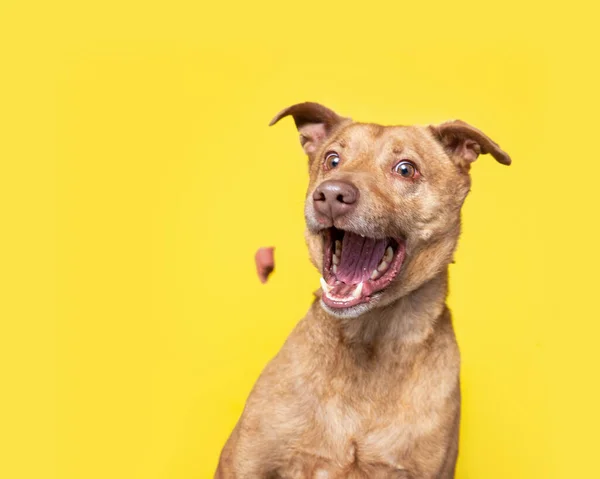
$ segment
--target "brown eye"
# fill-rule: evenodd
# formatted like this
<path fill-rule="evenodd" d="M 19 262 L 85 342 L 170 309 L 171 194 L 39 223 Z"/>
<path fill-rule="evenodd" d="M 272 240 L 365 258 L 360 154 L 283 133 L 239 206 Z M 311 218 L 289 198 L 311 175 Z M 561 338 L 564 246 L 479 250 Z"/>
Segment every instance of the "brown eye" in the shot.
<path fill-rule="evenodd" d="M 340 161 L 341 161 L 337 153 L 333 152 L 328 152 L 325 156 L 324 168 L 327 170 L 335 168 L 339 165 Z"/>
<path fill-rule="evenodd" d="M 396 165 L 393 169 L 393 171 L 404 178 L 414 178 L 418 173 L 418 172 L 415 166 L 411 161 L 403 160 Z"/>

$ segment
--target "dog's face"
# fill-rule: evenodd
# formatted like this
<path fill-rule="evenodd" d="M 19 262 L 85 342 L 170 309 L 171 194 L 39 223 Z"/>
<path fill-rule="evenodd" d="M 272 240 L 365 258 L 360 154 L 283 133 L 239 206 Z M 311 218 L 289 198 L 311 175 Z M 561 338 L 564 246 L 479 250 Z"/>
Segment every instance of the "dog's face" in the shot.
<path fill-rule="evenodd" d="M 460 210 L 470 187 L 469 167 L 480 153 L 490 153 L 501 163 L 510 165 L 510 158 L 490 139 L 480 131 L 458 120 L 435 126 L 384 126 L 353 122 L 316 103 L 303 103 L 289 107 L 277 115 L 271 124 L 288 115 L 293 116 L 300 134 L 301 143 L 309 159 L 310 180 L 305 204 L 306 236 L 312 261 L 321 272 L 322 304 L 333 315 L 344 317 L 354 317 L 392 302 L 417 288 L 443 270 L 452 259 L 460 231 Z"/>

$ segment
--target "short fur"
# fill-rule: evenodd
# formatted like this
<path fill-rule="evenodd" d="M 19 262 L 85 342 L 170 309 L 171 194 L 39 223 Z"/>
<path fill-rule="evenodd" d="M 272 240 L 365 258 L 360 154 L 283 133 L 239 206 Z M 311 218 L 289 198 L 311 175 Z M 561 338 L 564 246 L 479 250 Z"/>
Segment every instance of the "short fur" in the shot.
<path fill-rule="evenodd" d="M 448 289 L 448 269 L 460 232 L 460 209 L 470 188 L 469 167 L 479 154 L 489 153 L 505 165 L 511 160 L 488 136 L 463 122 L 454 121 L 435 126 L 384 126 L 353 122 L 316 103 L 302 103 L 282 111 L 271 123 L 289 115 L 294 117 L 309 163 L 310 179 L 306 200 L 306 237 L 312 263 L 322 272 L 323 256 L 322 223 L 316 218 L 312 197 L 315 188 L 326 179 L 350 181 L 361 191 L 359 204 L 352 214 L 335 221 L 335 226 L 373 237 L 403 237 L 406 241 L 406 258 L 396 279 L 371 302 L 340 311 L 329 308 L 317 299 L 259 378 L 248 399 L 242 415 L 223 450 L 215 477 L 220 479 L 273 478 L 453 478 L 457 456 L 460 409 L 459 353 L 446 300 Z M 392 174 L 392 167 L 401 159 L 409 159 L 417 165 L 422 176 L 412 182 Z M 336 150 L 342 159 L 339 167 L 326 172 L 322 166 L 325 152 Z"/>

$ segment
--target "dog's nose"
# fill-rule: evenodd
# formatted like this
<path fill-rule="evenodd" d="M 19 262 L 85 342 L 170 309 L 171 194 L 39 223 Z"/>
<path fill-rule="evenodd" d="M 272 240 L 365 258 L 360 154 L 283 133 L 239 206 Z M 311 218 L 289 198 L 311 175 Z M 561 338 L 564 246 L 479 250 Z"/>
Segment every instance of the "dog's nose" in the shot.
<path fill-rule="evenodd" d="M 332 220 L 334 220 L 346 214 L 355 209 L 358 201 L 359 191 L 352 183 L 341 181 L 327 180 L 320 184 L 315 190 L 313 194 L 313 201 L 315 210 L 320 214 Z"/>

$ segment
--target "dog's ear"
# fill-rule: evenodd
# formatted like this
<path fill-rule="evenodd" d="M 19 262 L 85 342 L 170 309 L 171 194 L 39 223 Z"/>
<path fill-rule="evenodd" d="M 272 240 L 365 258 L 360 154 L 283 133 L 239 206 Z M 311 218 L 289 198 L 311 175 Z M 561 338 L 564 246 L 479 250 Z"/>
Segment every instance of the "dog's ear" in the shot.
<path fill-rule="evenodd" d="M 490 154 L 500 163 L 506 165 L 511 165 L 511 157 L 505 152 L 493 141 L 481 131 L 474 127 L 460 120 L 454 120 L 435 125 L 429 127 L 433 135 L 444 147 L 452 159 L 461 167 L 468 171 L 472 162 L 476 160 L 480 154 Z"/>
<path fill-rule="evenodd" d="M 317 103 L 308 102 L 293 105 L 283 110 L 276 115 L 270 123 L 270 127 L 286 116 L 293 116 L 297 128 L 300 134 L 300 142 L 306 154 L 310 157 L 318 148 L 325 139 L 330 135 L 333 130 L 343 122 L 350 120 L 340 116 L 326 107 Z"/>

